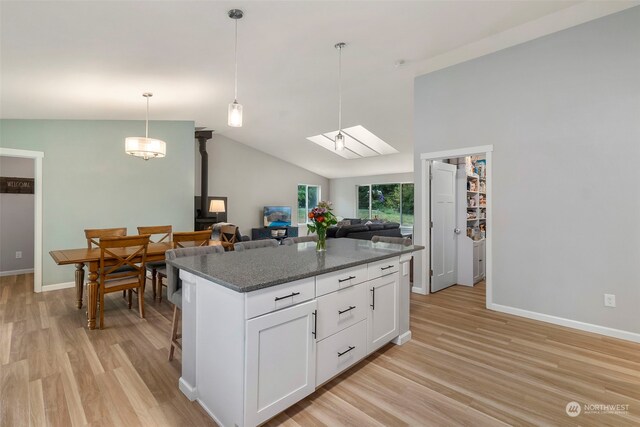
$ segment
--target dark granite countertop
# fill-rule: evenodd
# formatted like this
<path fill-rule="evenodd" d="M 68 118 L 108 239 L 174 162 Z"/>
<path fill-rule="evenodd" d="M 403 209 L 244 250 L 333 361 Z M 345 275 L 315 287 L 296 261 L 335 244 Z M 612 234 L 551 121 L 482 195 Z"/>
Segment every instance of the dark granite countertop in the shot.
<path fill-rule="evenodd" d="M 327 240 L 327 251 L 317 253 L 315 242 L 297 244 L 297 245 L 255 249 L 241 252 L 232 252 L 180 258 L 166 262 L 173 266 L 239 292 L 249 292 L 268 287 L 376 261 L 424 249 L 424 247 L 415 245 L 408 246 L 344 238 Z"/>

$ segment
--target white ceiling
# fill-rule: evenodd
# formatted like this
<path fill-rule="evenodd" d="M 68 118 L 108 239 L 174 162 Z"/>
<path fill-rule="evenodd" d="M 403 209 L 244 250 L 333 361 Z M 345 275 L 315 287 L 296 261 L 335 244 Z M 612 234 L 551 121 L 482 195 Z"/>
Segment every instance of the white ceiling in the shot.
<path fill-rule="evenodd" d="M 0 118 L 66 119 L 144 119 L 144 91 L 152 91 L 151 120 L 187 120 L 327 177 L 340 177 L 413 171 L 413 79 L 430 59 L 442 57 L 516 27 L 522 27 L 580 7 L 577 1 L 248 1 L 225 2 L 211 1 L 90 1 L 58 2 L 4 1 L 0 4 L 1 80 Z M 362 125 L 399 150 L 399 154 L 347 161 L 304 138 L 337 129 L 337 53 L 333 46 L 341 40 L 349 44 L 343 51 L 343 127 Z M 246 15 L 239 23 L 239 101 L 244 107 L 244 127 L 235 130 L 226 125 L 227 104 L 233 99 L 233 22 L 225 13 L 232 8 L 242 8 Z M 402 58 L 407 64 L 397 69 L 393 64 Z M 168 140 L 168 157 L 176 148 Z"/>

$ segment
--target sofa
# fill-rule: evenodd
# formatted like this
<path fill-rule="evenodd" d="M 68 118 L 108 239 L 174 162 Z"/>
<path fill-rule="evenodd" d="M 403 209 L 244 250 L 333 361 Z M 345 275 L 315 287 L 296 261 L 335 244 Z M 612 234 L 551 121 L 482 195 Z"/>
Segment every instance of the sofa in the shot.
<path fill-rule="evenodd" d="M 401 237 L 400 224 L 393 222 L 388 222 L 377 220 L 351 218 L 347 218 L 339 222 L 336 226 L 328 228 L 327 233 L 327 238 L 348 238 L 366 240 L 370 240 L 374 236 Z"/>

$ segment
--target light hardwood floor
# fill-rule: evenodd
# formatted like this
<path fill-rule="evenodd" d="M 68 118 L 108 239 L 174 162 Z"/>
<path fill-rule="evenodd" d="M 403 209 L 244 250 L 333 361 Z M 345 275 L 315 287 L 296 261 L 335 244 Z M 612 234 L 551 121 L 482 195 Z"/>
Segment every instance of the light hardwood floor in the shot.
<path fill-rule="evenodd" d="M 456 286 L 430 296 L 411 296 L 413 340 L 403 346 L 389 345 L 270 421 L 269 425 L 305 426 L 432 425 L 608 425 L 613 426 L 640 425 L 640 345 L 484 310 L 484 286 L 472 288 Z M 87 331 L 84 310 L 74 309 L 74 289 L 32 294 L 32 275 L 0 277 L 0 426 L 112 426 L 155 426 L 214 425 L 198 405 L 187 400 L 176 388 L 180 370 L 180 352 L 172 363 L 167 362 L 171 308 L 166 301 L 160 304 L 151 300 L 149 286 L 146 302 L 146 319 L 141 321 L 118 294 L 106 297 L 105 330 Z M 630 405 L 626 415 L 582 414 L 573 419 L 565 414 L 565 405 L 569 402 Z"/>

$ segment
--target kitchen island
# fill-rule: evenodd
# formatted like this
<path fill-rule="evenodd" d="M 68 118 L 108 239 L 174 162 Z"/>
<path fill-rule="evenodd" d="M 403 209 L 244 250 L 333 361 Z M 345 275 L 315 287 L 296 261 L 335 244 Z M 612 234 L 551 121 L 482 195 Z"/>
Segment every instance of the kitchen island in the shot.
<path fill-rule="evenodd" d="M 253 426 L 264 422 L 308 395 L 324 383 L 391 341 L 400 345 L 409 340 L 409 263 L 412 252 L 423 249 L 419 246 L 407 246 L 350 239 L 328 239 L 326 252 L 316 252 L 314 242 L 281 247 L 181 258 L 167 262 L 180 270 L 182 285 L 182 374 L 178 385 L 186 396 L 199 402 L 218 424 L 225 426 Z"/>

